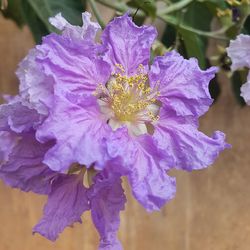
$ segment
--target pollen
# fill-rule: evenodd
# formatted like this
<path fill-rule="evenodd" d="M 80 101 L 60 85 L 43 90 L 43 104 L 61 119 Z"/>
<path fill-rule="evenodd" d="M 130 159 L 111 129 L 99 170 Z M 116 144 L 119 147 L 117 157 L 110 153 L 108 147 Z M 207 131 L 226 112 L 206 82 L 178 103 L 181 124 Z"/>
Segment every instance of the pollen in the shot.
<path fill-rule="evenodd" d="M 149 86 L 149 79 L 142 64 L 141 66 L 140 64 L 135 74 L 129 76 L 125 74 L 125 70 L 123 66 L 118 63 L 114 72 L 105 86 L 100 84 L 94 93 L 97 97 L 103 113 L 109 114 L 109 120 L 113 130 L 119 127 L 123 124 L 127 124 L 131 129 L 147 130 L 147 125 L 156 122 L 159 118 L 158 114 L 159 112 L 159 103 L 156 98 L 159 96 L 158 83 L 154 84 L 153 88 Z M 143 131 L 136 131 L 140 134 Z"/>

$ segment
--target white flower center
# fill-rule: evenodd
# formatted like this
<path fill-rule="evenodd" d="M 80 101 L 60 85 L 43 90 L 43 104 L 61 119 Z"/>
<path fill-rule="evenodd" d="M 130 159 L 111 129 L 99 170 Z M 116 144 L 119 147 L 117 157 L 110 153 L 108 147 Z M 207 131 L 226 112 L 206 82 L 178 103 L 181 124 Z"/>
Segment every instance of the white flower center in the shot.
<path fill-rule="evenodd" d="M 103 84 L 99 84 L 94 94 L 97 98 L 101 109 L 101 112 L 107 116 L 108 123 L 114 131 L 115 130 L 125 124 L 128 128 L 129 132 L 137 136 L 146 133 L 153 133 L 153 124 L 159 119 L 158 112 L 159 114 L 160 103 L 157 99 L 159 92 L 157 86 L 153 89 L 149 87 L 148 78 L 147 74 L 145 73 L 142 65 L 139 66 L 135 75 L 129 76 L 124 74 L 125 71 L 122 65 L 116 65 L 117 69 L 115 73 L 110 78 L 105 87 Z"/>

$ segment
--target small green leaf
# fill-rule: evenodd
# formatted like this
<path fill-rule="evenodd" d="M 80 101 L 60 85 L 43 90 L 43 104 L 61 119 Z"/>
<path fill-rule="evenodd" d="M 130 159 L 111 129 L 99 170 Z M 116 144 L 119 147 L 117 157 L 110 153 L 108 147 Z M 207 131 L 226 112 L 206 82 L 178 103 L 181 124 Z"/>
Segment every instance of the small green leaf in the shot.
<path fill-rule="evenodd" d="M 51 32 L 55 32 L 55 28 L 48 21 L 50 17 L 52 17 L 61 12 L 64 17 L 72 24 L 77 25 L 81 25 L 82 23 L 81 13 L 85 10 L 86 6 L 86 1 L 84 0 L 26 0 L 22 0 L 22 7 L 25 18 L 35 38 L 36 42 L 40 42 L 42 36 Z"/>
<path fill-rule="evenodd" d="M 217 12 L 217 8 L 222 9 L 224 9 L 228 7 L 226 3 L 226 1 L 222 0 L 200 0 L 196 1 L 199 2 L 203 4 L 207 7 L 209 11 L 210 11 L 214 14 L 218 13 Z"/>
<path fill-rule="evenodd" d="M 183 17 L 179 17 L 181 23 L 192 27 L 200 30 L 209 31 L 211 22 L 213 17 L 211 13 L 209 12 L 204 4 L 198 2 L 194 2 L 188 6 L 182 16 Z M 195 57 L 198 59 L 200 67 L 204 69 L 206 68 L 206 51 L 207 39 L 185 29 L 178 27 L 178 31 L 182 38 L 186 51 L 188 57 Z M 199 15 L 196 14 L 199 13 Z"/>
<path fill-rule="evenodd" d="M 179 33 L 180 33 L 185 46 L 188 57 L 194 57 L 198 59 L 199 64 L 201 68 L 205 69 L 206 67 L 205 47 L 205 45 L 203 41 L 199 36 L 194 34 L 190 32 L 185 30 L 179 29 Z"/>
<path fill-rule="evenodd" d="M 59 0 L 61 1 L 55 0 L 25 0 L 28 1 L 30 5 L 39 17 L 50 30 L 50 25 L 48 21 L 49 18 L 61 12 L 64 17 L 72 24 L 76 25 L 80 25 L 82 22 L 81 18 L 81 14 L 84 10 L 83 8 L 84 6 L 81 0 L 74 0 L 76 1 L 68 0 Z"/>
<path fill-rule="evenodd" d="M 42 22 L 28 2 L 29 1 L 23 1 L 22 7 L 23 13 L 25 20 L 29 27 L 33 35 L 34 39 L 36 43 L 40 43 L 43 36 L 47 35 L 50 31 L 43 22 Z"/>
<path fill-rule="evenodd" d="M 173 26 L 169 25 L 167 25 L 163 34 L 162 38 L 162 42 L 167 48 L 171 47 L 175 45 L 176 37 L 177 33 L 175 28 Z"/>
<path fill-rule="evenodd" d="M 8 2 L 7 9 L 3 10 L 0 11 L 3 15 L 5 18 L 9 18 L 13 20 L 19 27 L 23 27 L 22 26 L 25 22 L 22 11 L 21 6 L 21 0 L 8 0 Z M 0 0 L 1 6 L 3 0 Z"/>

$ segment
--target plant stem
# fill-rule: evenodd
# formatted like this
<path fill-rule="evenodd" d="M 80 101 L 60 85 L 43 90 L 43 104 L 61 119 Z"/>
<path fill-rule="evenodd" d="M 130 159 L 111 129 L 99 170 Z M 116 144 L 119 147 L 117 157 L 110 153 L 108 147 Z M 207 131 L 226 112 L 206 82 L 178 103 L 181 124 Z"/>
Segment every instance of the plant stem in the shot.
<path fill-rule="evenodd" d="M 178 21 L 175 17 L 167 15 L 165 10 L 165 14 L 159 13 L 157 13 L 157 18 L 158 18 L 176 27 L 178 26 L 180 28 L 201 36 L 208 37 L 215 39 L 224 40 L 228 40 L 228 38 L 224 36 L 222 36 L 228 28 L 229 27 L 224 27 L 218 30 L 210 32 L 197 29 L 194 28 L 187 25 L 178 23 Z M 123 13 L 129 10 L 128 6 L 127 5 L 123 3 L 121 4 L 112 2 L 108 0 L 95 0 L 98 2 L 108 7 Z M 172 12 L 173 11 L 179 10 L 185 6 L 193 1 L 194 0 L 183 0 L 180 2 L 172 5 L 168 7 L 168 13 Z M 179 7 L 177 9 L 176 5 L 177 6 Z"/>
<path fill-rule="evenodd" d="M 98 10 L 96 5 L 95 0 L 88 0 L 91 8 L 96 18 L 102 29 L 106 28 L 104 27 L 106 26 L 104 21 L 103 21 L 101 16 Z"/>
<path fill-rule="evenodd" d="M 221 40 L 228 40 L 228 38 L 224 36 L 222 36 L 228 28 L 229 27 L 224 27 L 218 30 L 214 31 L 204 31 L 197 29 L 191 27 L 183 24 L 179 24 L 178 22 L 179 21 L 174 18 L 170 16 L 164 15 L 161 16 L 157 15 L 158 18 L 172 25 L 177 26 L 180 28 L 196 34 L 202 36 L 208 37 Z"/>
<path fill-rule="evenodd" d="M 192 2 L 194 1 L 192 0 L 183 0 L 181 1 L 180 1 L 176 3 L 170 5 L 163 9 L 163 10 L 158 12 L 159 15 L 170 14 L 168 13 L 174 12 L 180 10 Z"/>

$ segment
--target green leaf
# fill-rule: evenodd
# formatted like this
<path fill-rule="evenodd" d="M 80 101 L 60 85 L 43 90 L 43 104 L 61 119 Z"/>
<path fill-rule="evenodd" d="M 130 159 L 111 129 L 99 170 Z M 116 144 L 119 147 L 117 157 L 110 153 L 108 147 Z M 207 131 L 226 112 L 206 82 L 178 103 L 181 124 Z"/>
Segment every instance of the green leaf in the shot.
<path fill-rule="evenodd" d="M 21 0 L 9 0 L 7 9 L 3 10 L 0 11 L 3 15 L 5 18 L 9 18 L 13 20 L 19 27 L 23 27 L 21 26 L 24 25 L 25 21 L 23 15 L 21 5 Z M 1 5 L 2 3 L 2 1 L 4 0 L 0 0 Z"/>
<path fill-rule="evenodd" d="M 71 23 L 75 25 L 82 25 L 81 13 L 85 10 L 86 6 L 86 0 L 22 0 L 22 6 L 24 15 L 27 22 L 35 38 L 36 42 L 40 41 L 42 36 L 51 32 L 55 32 L 55 28 L 49 23 L 48 18 L 52 17 L 61 12 L 64 17 Z"/>
<path fill-rule="evenodd" d="M 156 10 L 157 12 L 156 4 L 155 0 L 144 0 L 146 1 L 138 0 L 132 0 L 127 3 L 127 4 L 129 7 L 138 8 L 142 10 L 148 15 L 153 18 L 157 17 L 156 16 Z"/>
<path fill-rule="evenodd" d="M 30 5 L 36 13 L 38 16 L 44 23 L 47 27 L 51 27 L 48 21 L 49 18 L 56 15 L 57 13 L 61 12 L 64 17 L 71 23 L 75 25 L 80 25 L 82 22 L 81 18 L 81 14 L 84 10 L 83 7 L 86 7 L 85 6 L 81 0 L 59 0 L 61 1 L 55 0 L 25 0 L 28 1 Z"/>
<path fill-rule="evenodd" d="M 162 37 L 162 42 L 167 48 L 171 47 L 175 45 L 176 37 L 177 33 L 175 28 L 173 26 L 169 25 L 166 26 L 168 27 L 166 27 Z"/>
<path fill-rule="evenodd" d="M 50 33 L 50 31 L 43 22 L 37 15 L 36 13 L 27 1 L 23 1 L 22 8 L 24 14 L 25 20 L 29 27 L 33 35 L 34 39 L 37 44 L 41 42 L 43 36 L 44 36 Z"/>
<path fill-rule="evenodd" d="M 250 17 L 249 15 L 244 24 L 244 26 L 242 32 L 242 33 L 246 34 L 250 34 Z"/>
<path fill-rule="evenodd" d="M 184 13 L 183 20 L 184 23 L 196 29 L 204 30 L 205 31 L 209 31 L 210 29 L 210 25 L 213 17 L 212 13 L 209 12 L 206 5 L 203 4 L 198 2 L 192 2 L 194 3 L 190 4 Z"/>
<path fill-rule="evenodd" d="M 206 68 L 206 64 L 205 49 L 206 51 L 205 44 L 201 37 L 190 32 L 185 30 L 179 29 L 179 33 L 180 33 L 184 43 L 188 57 L 194 57 L 198 59 L 199 64 L 201 68 L 205 69 Z"/>
<path fill-rule="evenodd" d="M 180 17 L 180 22 L 183 24 L 188 25 L 194 28 L 201 30 L 209 31 L 211 22 L 213 17 L 213 15 L 209 12 L 204 4 L 198 2 L 194 2 L 188 6 L 182 17 Z M 178 30 L 183 40 L 183 42 L 185 46 L 188 58 L 189 57 L 195 57 L 198 59 L 200 67 L 204 69 L 206 66 L 206 51 L 207 39 L 198 35 L 193 33 L 193 32 L 180 28 Z M 196 14 L 199 13 L 199 15 Z"/>
<path fill-rule="evenodd" d="M 222 0 L 197 0 L 201 3 L 205 5 L 203 6 L 206 6 L 210 12 L 211 12 L 215 15 L 217 12 L 217 8 L 222 9 L 224 9 L 228 7 L 226 3 L 226 1 Z"/>

